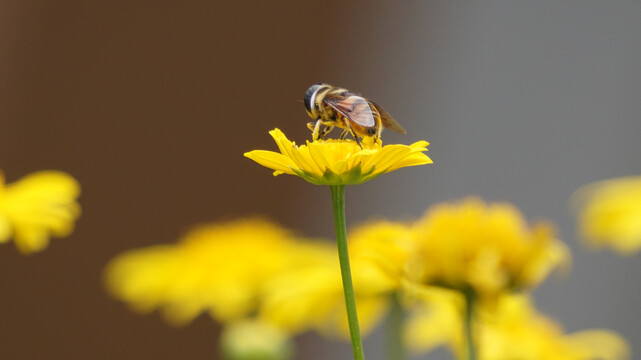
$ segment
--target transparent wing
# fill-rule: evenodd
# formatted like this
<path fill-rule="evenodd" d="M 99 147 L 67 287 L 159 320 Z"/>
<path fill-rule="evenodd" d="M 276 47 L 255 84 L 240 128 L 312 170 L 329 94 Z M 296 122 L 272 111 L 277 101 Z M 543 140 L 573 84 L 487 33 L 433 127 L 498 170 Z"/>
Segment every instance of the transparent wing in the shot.
<path fill-rule="evenodd" d="M 344 98 L 326 98 L 325 101 L 330 107 L 351 121 L 364 127 L 374 127 L 375 123 L 374 116 L 367 100 L 359 96 L 351 95 Z"/>
<path fill-rule="evenodd" d="M 381 121 L 384 127 L 401 134 L 406 134 L 406 130 L 384 109 L 380 106 L 370 101 L 378 111 L 381 117 Z"/>

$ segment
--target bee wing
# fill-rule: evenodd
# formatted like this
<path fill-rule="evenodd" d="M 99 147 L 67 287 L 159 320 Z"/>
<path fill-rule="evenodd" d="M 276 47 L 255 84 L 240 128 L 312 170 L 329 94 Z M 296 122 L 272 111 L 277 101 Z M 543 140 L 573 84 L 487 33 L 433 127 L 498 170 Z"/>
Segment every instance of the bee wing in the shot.
<path fill-rule="evenodd" d="M 381 121 L 384 126 L 389 129 L 398 133 L 402 134 L 406 134 L 406 130 L 382 107 L 370 101 L 378 111 L 381 117 Z"/>
<path fill-rule="evenodd" d="M 374 127 L 376 123 L 375 122 L 373 113 L 367 100 L 357 95 L 351 95 L 343 98 L 332 98 L 326 97 L 324 101 L 333 109 L 351 121 L 363 127 Z"/>

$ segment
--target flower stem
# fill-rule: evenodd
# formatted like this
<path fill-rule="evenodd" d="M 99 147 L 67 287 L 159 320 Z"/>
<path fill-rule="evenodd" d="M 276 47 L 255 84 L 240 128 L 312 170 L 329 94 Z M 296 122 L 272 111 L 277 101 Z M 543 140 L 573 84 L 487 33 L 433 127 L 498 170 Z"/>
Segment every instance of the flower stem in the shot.
<path fill-rule="evenodd" d="M 467 349 L 467 360 L 477 360 L 477 355 L 474 337 L 473 332 L 474 312 L 475 300 L 475 294 L 473 289 L 468 288 L 462 291 L 465 298 L 465 313 L 464 315 L 465 337 Z"/>
<path fill-rule="evenodd" d="M 401 305 L 397 295 L 392 295 L 392 305 L 388 316 L 387 333 L 387 354 L 386 359 L 391 360 L 401 360 L 405 359 L 405 353 L 403 343 L 403 326 L 405 318 L 405 313 L 403 308 Z"/>
<path fill-rule="evenodd" d="M 348 251 L 347 240 L 345 214 L 345 185 L 330 185 L 331 190 L 333 206 L 336 236 L 343 286 L 348 319 L 350 334 L 353 350 L 355 360 L 364 360 L 364 353 L 357 315 L 354 291 L 351 274 Z"/>

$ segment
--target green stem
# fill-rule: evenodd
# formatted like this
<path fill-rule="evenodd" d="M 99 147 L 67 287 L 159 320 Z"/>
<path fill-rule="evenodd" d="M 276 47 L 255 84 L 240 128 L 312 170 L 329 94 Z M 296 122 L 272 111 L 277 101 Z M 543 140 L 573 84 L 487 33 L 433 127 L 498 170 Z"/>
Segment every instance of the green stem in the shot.
<path fill-rule="evenodd" d="M 403 343 L 403 326 L 405 318 L 405 314 L 403 309 L 396 294 L 392 295 L 392 305 L 388 316 L 387 333 L 387 354 L 386 359 L 391 360 L 401 360 L 405 359 L 405 353 Z"/>
<path fill-rule="evenodd" d="M 465 313 L 464 315 L 465 337 L 467 349 L 467 360 L 477 360 L 477 349 L 476 349 L 473 331 L 474 314 L 475 298 L 475 294 L 473 289 L 468 288 L 462 291 L 465 298 Z"/>
<path fill-rule="evenodd" d="M 357 315 L 353 284 L 351 274 L 347 242 L 345 214 L 345 185 L 332 185 L 331 187 L 334 216 L 336 237 L 345 299 L 351 340 L 354 354 L 354 360 L 364 360 L 364 353 Z"/>

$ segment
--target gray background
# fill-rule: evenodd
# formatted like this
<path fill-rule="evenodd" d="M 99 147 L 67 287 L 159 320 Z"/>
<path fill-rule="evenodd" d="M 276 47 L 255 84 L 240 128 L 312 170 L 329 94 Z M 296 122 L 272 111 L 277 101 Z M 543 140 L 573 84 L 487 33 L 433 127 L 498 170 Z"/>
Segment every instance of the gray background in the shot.
<path fill-rule="evenodd" d="M 310 84 L 321 81 L 349 88 L 380 102 L 409 132 L 404 136 L 384 132 L 385 142 L 430 141 L 431 166 L 405 169 L 347 190 L 348 222 L 353 223 L 378 215 L 398 219 L 416 218 L 435 202 L 472 195 L 514 203 L 531 219 L 550 219 L 558 225 L 560 236 L 573 250 L 573 271 L 567 279 L 551 278 L 534 293 L 539 309 L 561 321 L 568 332 L 597 327 L 609 328 L 626 336 L 636 354 L 641 350 L 640 280 L 641 262 L 638 256 L 622 258 L 608 252 L 590 253 L 576 238 L 568 200 L 574 189 L 593 180 L 639 173 L 641 118 L 641 1 L 421 2 L 304 3 L 290 2 L 232 4 L 200 1 L 186 3 L 133 1 L 93 3 L 79 0 L 62 2 L 0 0 L 0 166 L 10 181 L 41 168 L 58 168 L 74 174 L 82 182 L 84 214 L 72 238 L 55 241 L 46 252 L 25 259 L 8 245 L 0 246 L 0 318 L 0 358 L 57 359 L 215 358 L 217 326 L 203 316 L 186 328 L 172 329 L 155 315 L 135 316 L 105 294 L 100 284 L 101 268 L 117 253 L 135 247 L 172 242 L 193 223 L 251 213 L 264 213 L 310 236 L 332 236 L 329 191 L 290 177 L 272 178 L 269 172 L 240 157 L 248 149 L 274 147 L 265 131 L 278 126 L 295 140 L 308 137 L 302 105 L 297 102 Z M 300 338 L 300 359 L 351 358 L 348 346 L 307 335 Z M 376 359 L 383 334 L 379 331 L 365 344 L 369 358 Z M 428 358 L 450 358 L 443 351 Z"/>
<path fill-rule="evenodd" d="M 572 249 L 573 269 L 567 278 L 551 276 L 535 293 L 535 301 L 541 311 L 559 320 L 568 332 L 600 327 L 618 331 L 629 341 L 635 359 L 641 350 L 640 282 L 641 262 L 638 256 L 620 257 L 607 252 L 591 252 L 576 238 L 574 217 L 567 199 L 578 187 L 595 180 L 639 173 L 641 147 L 641 2 L 559 1 L 520 2 L 485 1 L 481 2 L 426 2 L 405 6 L 382 4 L 358 8 L 365 21 L 352 28 L 346 36 L 367 41 L 360 50 L 347 45 L 336 63 L 354 63 L 336 75 L 337 79 L 345 77 L 389 110 L 409 131 L 405 138 L 389 132 L 384 134 L 385 140 L 410 142 L 424 137 L 431 142 L 429 154 L 436 163 L 431 167 L 405 170 L 382 177 L 371 183 L 348 190 L 348 212 L 354 219 L 372 211 L 388 217 L 411 218 L 423 212 L 428 204 L 477 194 L 488 200 L 509 201 L 519 207 L 530 220 L 547 219 L 557 223 L 560 236 Z"/>

